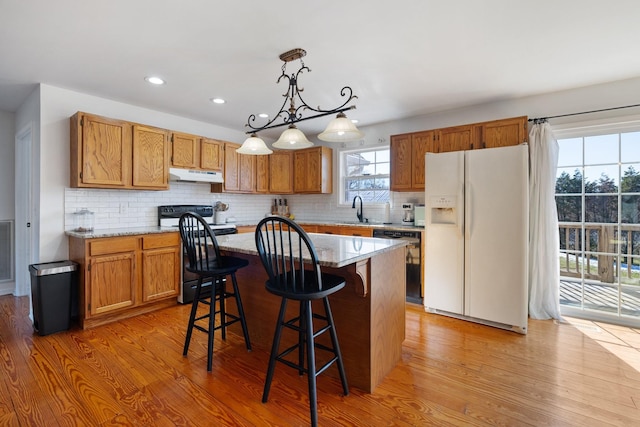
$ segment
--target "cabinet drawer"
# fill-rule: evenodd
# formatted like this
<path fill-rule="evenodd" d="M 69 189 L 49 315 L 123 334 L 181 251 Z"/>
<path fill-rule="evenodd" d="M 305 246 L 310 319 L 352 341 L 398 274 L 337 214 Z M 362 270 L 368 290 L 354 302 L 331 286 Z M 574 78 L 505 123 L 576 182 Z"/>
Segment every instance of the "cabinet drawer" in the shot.
<path fill-rule="evenodd" d="M 124 252 L 136 251 L 138 238 L 136 237 L 119 237 L 117 238 L 110 238 L 94 240 L 89 243 L 89 252 L 90 256 L 119 253 Z"/>
<path fill-rule="evenodd" d="M 166 247 L 177 246 L 180 244 L 180 240 L 179 233 L 162 233 L 160 234 L 144 235 L 143 240 L 142 246 L 143 250 Z"/>

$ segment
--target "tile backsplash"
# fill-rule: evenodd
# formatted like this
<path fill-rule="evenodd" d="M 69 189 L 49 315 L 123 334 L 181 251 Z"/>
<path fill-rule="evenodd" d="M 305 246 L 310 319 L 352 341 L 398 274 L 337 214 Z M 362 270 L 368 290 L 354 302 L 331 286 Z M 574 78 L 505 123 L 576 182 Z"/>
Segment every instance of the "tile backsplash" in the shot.
<path fill-rule="evenodd" d="M 355 210 L 351 209 L 351 205 L 339 205 L 335 194 L 321 195 L 274 195 L 211 193 L 209 185 L 180 182 L 171 182 L 169 191 L 110 190 L 65 188 L 65 230 L 74 229 L 74 213 L 84 207 L 95 213 L 94 225 L 96 229 L 153 226 L 158 225 L 157 207 L 161 205 L 194 204 L 213 205 L 217 200 L 229 204 L 228 218 L 235 218 L 237 223 L 255 223 L 269 213 L 274 198 L 286 198 L 292 212 L 298 220 L 322 220 L 351 221 L 356 220 Z M 392 193 L 391 208 L 391 222 L 399 223 L 402 218 L 401 202 L 424 203 L 424 193 Z M 364 205 L 364 216 L 372 221 L 382 222 L 384 215 L 384 205 Z"/>

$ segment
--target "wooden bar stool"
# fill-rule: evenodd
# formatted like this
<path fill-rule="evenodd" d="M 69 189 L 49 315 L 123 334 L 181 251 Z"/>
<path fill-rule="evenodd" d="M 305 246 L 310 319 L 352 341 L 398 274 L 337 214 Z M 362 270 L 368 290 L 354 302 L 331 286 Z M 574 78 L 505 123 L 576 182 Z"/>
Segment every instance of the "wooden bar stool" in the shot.
<path fill-rule="evenodd" d="M 300 375 L 307 373 L 309 392 L 311 424 L 317 426 L 317 404 L 316 377 L 336 361 L 345 395 L 349 394 L 347 381 L 328 297 L 345 286 L 345 279 L 339 276 L 322 273 L 316 251 L 306 232 L 294 222 L 284 217 L 268 217 L 261 220 L 256 228 L 255 237 L 256 245 L 260 258 L 269 278 L 266 282 L 266 289 L 282 299 L 269 361 L 262 402 L 267 403 L 276 360 L 299 371 Z M 280 352 L 280 344 L 283 328 L 293 329 L 298 335 L 297 343 Z M 286 307 L 289 300 L 299 301 L 299 312 L 297 316 L 285 321 Z M 332 357 L 320 368 L 316 368 L 316 350 L 326 351 Z M 323 300 L 324 315 L 312 311 L 312 300 Z M 316 338 L 326 332 L 330 333 L 331 347 L 316 342 Z M 322 323 L 318 329 L 314 329 L 314 320 L 318 320 Z M 303 257 L 310 258 L 311 262 L 303 263 Z"/>
<path fill-rule="evenodd" d="M 248 261 L 244 259 L 230 256 L 221 256 L 217 242 L 211 228 L 201 216 L 191 211 L 180 216 L 179 228 L 182 241 L 186 251 L 189 263 L 187 270 L 198 275 L 198 280 L 189 320 L 183 352 L 183 356 L 187 356 L 193 330 L 195 328 L 208 334 L 208 350 L 207 371 L 212 371 L 212 362 L 214 331 L 218 329 L 222 330 L 222 338 L 226 340 L 226 328 L 237 322 L 241 323 L 243 333 L 247 349 L 251 352 L 251 346 L 243 308 L 235 274 L 237 270 L 248 265 Z M 234 298 L 237 306 L 238 315 L 227 312 L 225 301 L 229 298 Z M 199 303 L 209 306 L 208 313 L 197 317 Z M 233 292 L 226 290 L 227 277 L 231 277 Z M 215 326 L 215 315 L 220 314 L 220 324 Z M 202 286 L 206 278 L 211 280 L 211 286 Z M 206 327 L 195 322 L 209 320 Z M 219 307 L 216 311 L 216 302 Z"/>

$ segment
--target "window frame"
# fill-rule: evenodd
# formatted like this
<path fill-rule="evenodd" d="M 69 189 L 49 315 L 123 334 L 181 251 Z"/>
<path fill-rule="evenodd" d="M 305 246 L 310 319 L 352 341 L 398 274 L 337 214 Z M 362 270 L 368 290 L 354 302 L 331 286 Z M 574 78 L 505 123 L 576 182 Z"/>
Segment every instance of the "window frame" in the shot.
<path fill-rule="evenodd" d="M 376 206 L 383 206 L 387 202 L 391 202 L 392 197 L 391 196 L 390 181 L 391 177 L 390 172 L 391 154 L 390 145 L 383 145 L 385 146 L 365 147 L 360 147 L 353 149 L 346 149 L 339 151 L 338 156 L 339 165 L 338 170 L 338 178 L 337 205 L 351 207 L 352 201 L 350 200 L 345 200 L 346 194 L 346 181 L 349 177 L 347 174 L 347 156 L 356 153 L 361 153 L 377 151 L 387 151 L 389 154 L 389 174 L 373 175 L 369 176 L 376 177 L 387 178 L 389 183 L 389 187 L 386 191 L 390 194 L 386 200 L 377 201 L 363 200 L 363 205 Z"/>

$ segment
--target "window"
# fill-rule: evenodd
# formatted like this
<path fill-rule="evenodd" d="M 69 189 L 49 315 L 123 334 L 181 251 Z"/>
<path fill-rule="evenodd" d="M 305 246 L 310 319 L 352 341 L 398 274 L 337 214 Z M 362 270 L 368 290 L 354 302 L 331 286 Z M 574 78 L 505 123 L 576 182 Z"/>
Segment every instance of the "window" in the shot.
<path fill-rule="evenodd" d="M 640 321 L 640 132 L 635 129 L 611 129 L 590 133 L 588 130 L 573 132 L 569 138 L 558 139 L 559 149 L 558 166 L 556 176 L 556 205 L 558 211 L 560 246 L 561 305 L 576 309 L 593 318 L 605 315 L 636 322 Z"/>
<path fill-rule="evenodd" d="M 341 152 L 341 165 L 340 170 L 341 192 L 340 190 L 341 203 L 350 203 L 355 196 L 360 196 L 365 203 L 384 203 L 390 200 L 390 149 L 387 147 L 383 149 L 378 148 L 374 149 L 354 151 L 347 151 Z"/>

